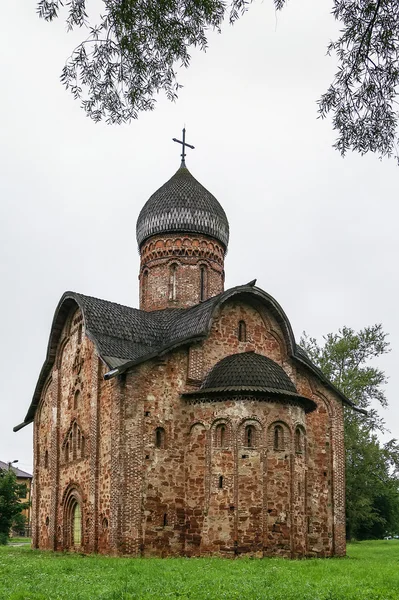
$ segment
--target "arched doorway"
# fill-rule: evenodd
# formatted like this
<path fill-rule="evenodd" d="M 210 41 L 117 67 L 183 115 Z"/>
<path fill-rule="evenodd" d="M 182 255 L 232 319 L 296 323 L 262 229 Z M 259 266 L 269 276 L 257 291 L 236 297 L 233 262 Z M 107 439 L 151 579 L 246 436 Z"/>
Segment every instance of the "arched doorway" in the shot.
<path fill-rule="evenodd" d="M 83 532 L 82 530 L 83 526 L 82 503 L 81 496 L 76 487 L 68 490 L 65 496 L 64 501 L 64 547 L 73 550 L 81 550 L 83 543 Z"/>

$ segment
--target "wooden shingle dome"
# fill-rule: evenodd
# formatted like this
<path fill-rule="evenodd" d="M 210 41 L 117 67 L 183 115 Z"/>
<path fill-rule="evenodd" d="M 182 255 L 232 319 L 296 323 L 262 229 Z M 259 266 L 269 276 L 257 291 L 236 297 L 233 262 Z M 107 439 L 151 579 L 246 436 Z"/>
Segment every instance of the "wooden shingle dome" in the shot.
<path fill-rule="evenodd" d="M 150 237 L 157 234 L 171 233 L 175 232 L 205 234 L 216 239 L 227 249 L 229 238 L 229 225 L 225 212 L 216 198 L 194 178 L 185 166 L 181 166 L 172 178 L 168 181 L 151 196 L 142 209 L 137 220 L 136 231 L 137 240 L 139 248 Z"/>

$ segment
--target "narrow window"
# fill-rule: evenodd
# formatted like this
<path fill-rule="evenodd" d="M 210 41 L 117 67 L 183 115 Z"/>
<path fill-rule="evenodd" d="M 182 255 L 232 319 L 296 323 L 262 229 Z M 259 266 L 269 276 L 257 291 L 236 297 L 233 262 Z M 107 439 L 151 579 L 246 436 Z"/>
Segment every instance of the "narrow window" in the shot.
<path fill-rule="evenodd" d="M 47 468 L 48 468 L 48 450 L 45 451 L 44 460 L 44 467 Z"/>
<path fill-rule="evenodd" d="M 206 291 L 207 275 L 206 268 L 205 266 L 201 266 L 200 269 L 200 301 L 205 301 L 207 296 Z"/>
<path fill-rule="evenodd" d="M 216 446 L 222 448 L 226 446 L 226 426 L 223 424 L 219 424 L 216 428 Z"/>
<path fill-rule="evenodd" d="M 303 443 L 301 430 L 298 427 L 295 432 L 295 449 L 296 453 L 302 453 L 303 449 Z"/>
<path fill-rule="evenodd" d="M 156 429 L 155 436 L 155 442 L 156 448 L 162 449 L 165 448 L 165 430 L 160 427 Z"/>
<path fill-rule="evenodd" d="M 74 395 L 74 398 L 73 407 L 75 411 L 79 406 L 80 395 L 80 391 L 78 390 L 77 389 Z"/>
<path fill-rule="evenodd" d="M 283 431 L 283 429 L 281 425 L 276 425 L 274 429 L 274 450 L 283 450 L 284 446 Z"/>
<path fill-rule="evenodd" d="M 146 298 L 148 287 L 148 272 L 147 270 L 143 272 L 142 277 L 141 288 L 141 292 L 142 304 L 144 304 L 146 300 Z"/>
<path fill-rule="evenodd" d="M 169 279 L 169 300 L 176 300 L 177 292 L 176 278 L 177 266 L 178 265 L 174 264 L 170 266 Z"/>
<path fill-rule="evenodd" d="M 85 440 L 84 436 L 81 436 L 81 443 L 80 454 L 83 459 L 85 455 Z"/>
<path fill-rule="evenodd" d="M 80 345 L 82 341 L 82 324 L 80 324 L 78 328 L 78 338 L 77 343 Z"/>
<path fill-rule="evenodd" d="M 65 448 L 65 462 L 68 462 L 69 460 L 69 442 L 67 442 Z"/>
<path fill-rule="evenodd" d="M 246 324 L 245 321 L 241 320 L 238 325 L 238 337 L 239 341 L 247 342 L 246 328 Z"/>
<path fill-rule="evenodd" d="M 245 446 L 249 448 L 253 448 L 255 445 L 255 430 L 254 426 L 250 425 L 247 425 L 245 429 Z"/>
<path fill-rule="evenodd" d="M 81 510 L 80 506 L 77 502 L 72 509 L 72 526 L 73 543 L 76 547 L 81 544 Z"/>
<path fill-rule="evenodd" d="M 167 513 L 164 513 L 163 520 L 163 525 L 164 527 L 168 525 L 168 518 Z"/>
<path fill-rule="evenodd" d="M 77 447 L 78 427 L 76 423 L 76 421 L 73 425 L 72 432 L 72 448 L 73 460 L 76 460 L 77 456 Z"/>
<path fill-rule="evenodd" d="M 219 478 L 218 486 L 220 490 L 221 489 L 223 488 L 223 482 L 224 484 L 223 477 L 224 476 L 220 475 Z"/>

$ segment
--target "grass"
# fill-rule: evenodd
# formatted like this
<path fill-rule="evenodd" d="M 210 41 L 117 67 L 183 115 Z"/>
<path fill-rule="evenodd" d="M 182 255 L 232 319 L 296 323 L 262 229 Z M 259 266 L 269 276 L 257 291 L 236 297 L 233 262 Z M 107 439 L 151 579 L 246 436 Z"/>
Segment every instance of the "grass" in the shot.
<path fill-rule="evenodd" d="M 77 555 L 35 551 L 24 547 L 0 547 L 0 598 L 10 600 L 134 600 L 165 599 L 294 600 L 399 600 L 399 540 L 383 540 L 348 545 L 348 558 L 334 559 L 314 559 L 295 561 L 280 559 L 245 559 L 233 560 L 212 558 L 190 559 L 140 559 Z"/>

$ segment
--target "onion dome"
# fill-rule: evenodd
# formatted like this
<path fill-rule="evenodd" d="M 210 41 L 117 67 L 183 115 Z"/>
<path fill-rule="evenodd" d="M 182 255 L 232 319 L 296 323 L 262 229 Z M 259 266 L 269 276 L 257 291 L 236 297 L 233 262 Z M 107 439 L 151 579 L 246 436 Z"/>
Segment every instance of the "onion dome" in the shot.
<path fill-rule="evenodd" d="M 181 166 L 174 176 L 153 194 L 146 203 L 139 214 L 136 227 L 137 242 L 140 247 L 145 240 L 154 235 L 175 232 L 205 234 L 216 239 L 227 249 L 229 237 L 229 224 L 225 213 L 222 207 L 215 197 L 196 180 L 182 162 Z"/>
<path fill-rule="evenodd" d="M 313 410 L 316 406 L 312 400 L 299 395 L 294 384 L 282 367 L 267 357 L 251 351 L 228 356 L 219 361 L 210 371 L 203 382 L 199 390 L 187 392 L 182 396 L 214 396 L 231 394 L 250 395 L 279 395 L 294 400 L 299 400 L 304 405 L 307 412 Z"/>

